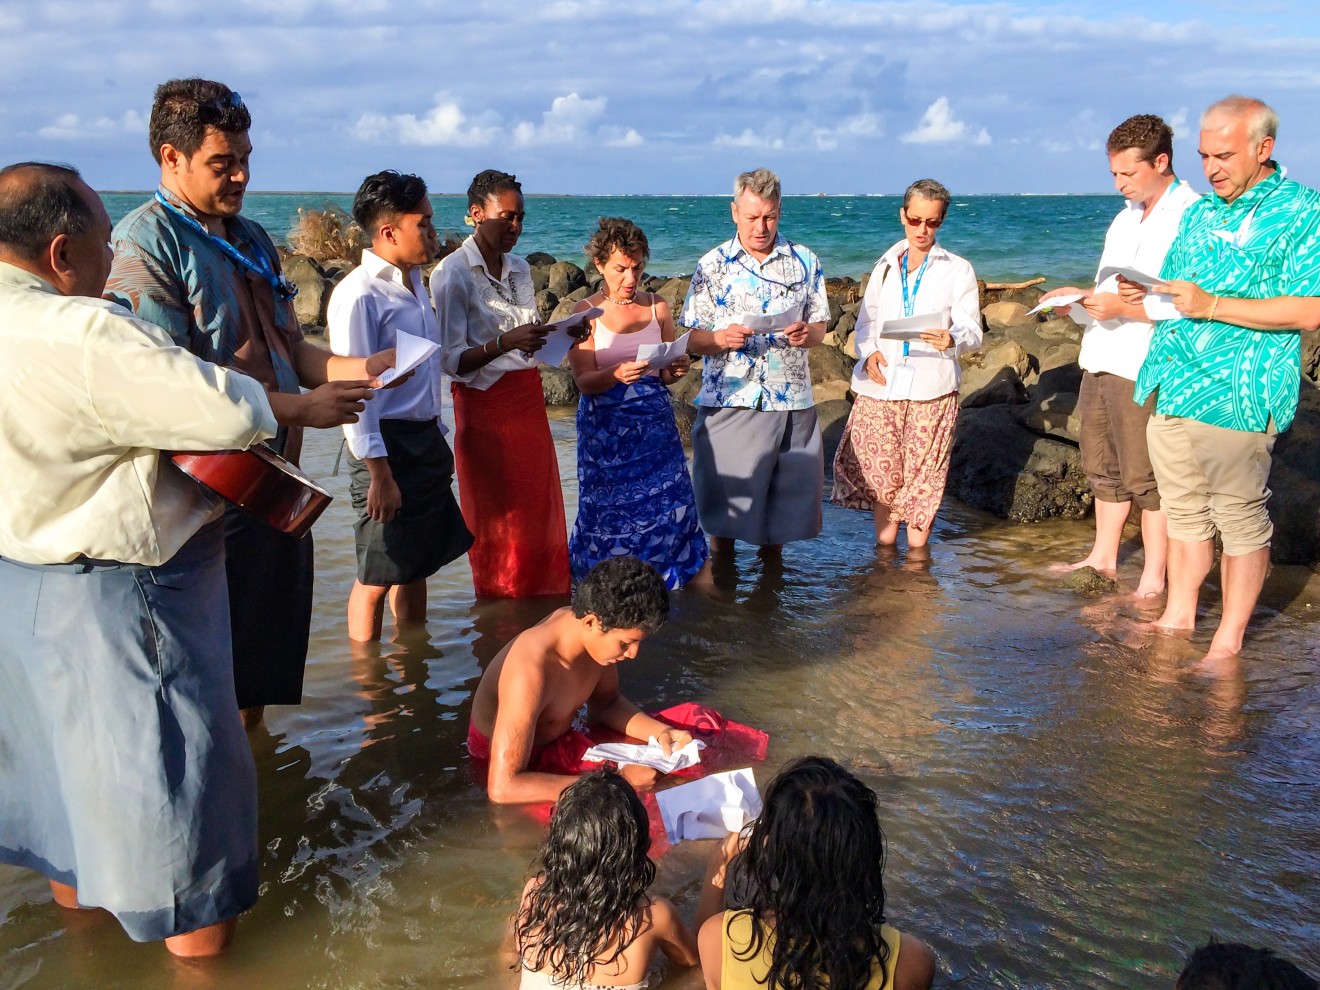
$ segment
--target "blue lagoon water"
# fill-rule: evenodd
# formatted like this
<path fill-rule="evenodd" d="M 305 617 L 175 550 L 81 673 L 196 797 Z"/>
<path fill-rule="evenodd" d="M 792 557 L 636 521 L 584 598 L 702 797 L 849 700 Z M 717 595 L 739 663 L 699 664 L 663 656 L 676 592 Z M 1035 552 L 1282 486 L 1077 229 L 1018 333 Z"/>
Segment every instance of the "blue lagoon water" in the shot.
<path fill-rule="evenodd" d="M 982 279 L 1014 281 L 1044 275 L 1053 283 L 1085 281 L 1094 276 L 1105 231 L 1123 201 L 1116 195 L 1077 196 L 973 196 L 956 198 L 939 236 L 945 247 L 970 259 Z M 543 251 L 581 264 L 582 248 L 601 216 L 622 216 L 637 222 L 647 234 L 651 248 L 650 271 L 661 274 L 689 274 L 702 254 L 734 233 L 727 196 L 528 196 L 526 225 L 518 250 L 522 254 Z M 869 271 L 881 253 L 902 235 L 897 213 L 902 199 L 894 196 L 789 196 L 784 202 L 781 232 L 818 253 L 828 276 L 860 276 Z M 298 208 L 351 207 L 352 194 L 300 193 L 249 193 L 244 214 L 262 224 L 279 241 L 296 222 Z M 432 198 L 437 229 L 464 232 L 465 197 L 436 196 Z M 104 197 L 113 219 L 117 219 L 147 199 L 148 193 L 106 193 Z"/>

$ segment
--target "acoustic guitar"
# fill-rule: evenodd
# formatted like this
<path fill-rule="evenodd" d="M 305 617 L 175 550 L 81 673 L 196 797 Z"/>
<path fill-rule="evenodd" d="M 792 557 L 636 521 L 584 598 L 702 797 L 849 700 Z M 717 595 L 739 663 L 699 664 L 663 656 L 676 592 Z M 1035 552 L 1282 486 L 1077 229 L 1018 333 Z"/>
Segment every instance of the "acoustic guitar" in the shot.
<path fill-rule="evenodd" d="M 248 449 L 210 452 L 173 452 L 168 455 L 174 464 L 199 483 L 267 524 L 295 537 L 304 536 L 334 498 L 294 465 L 260 442 Z"/>

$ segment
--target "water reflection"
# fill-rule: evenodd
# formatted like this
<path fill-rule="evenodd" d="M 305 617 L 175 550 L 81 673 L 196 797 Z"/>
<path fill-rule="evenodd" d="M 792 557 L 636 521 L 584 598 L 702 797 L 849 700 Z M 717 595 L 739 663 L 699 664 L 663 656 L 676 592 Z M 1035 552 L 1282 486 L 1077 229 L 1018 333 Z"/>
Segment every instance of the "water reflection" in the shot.
<path fill-rule="evenodd" d="M 1273 946 L 1306 968 L 1320 971 L 1320 829 L 1316 817 L 1320 762 L 1315 579 L 1303 569 L 1278 569 L 1269 580 L 1242 665 L 1232 678 L 1206 679 L 1190 671 L 1213 627 L 1218 595 L 1207 594 L 1203 631 L 1188 639 L 1153 635 L 1139 626 L 1147 611 L 1120 596 L 1087 601 L 1065 590 L 1044 566 L 1087 545 L 1089 523 L 1024 528 L 954 507 L 937 523 L 929 561 L 874 550 L 869 517 L 826 506 L 825 535 L 808 546 L 788 546 L 778 569 L 743 548 L 713 595 L 676 593 L 671 620 L 620 673 L 628 695 L 647 708 L 696 698 L 772 734 L 765 776 L 794 755 L 817 751 L 848 760 L 878 791 L 891 854 L 886 878 L 894 922 L 924 937 L 940 954 L 945 986 L 1167 989 L 1185 953 L 1210 933 Z M 496 816 L 472 775 L 463 745 L 470 697 L 483 669 L 509 638 L 562 602 L 473 602 L 467 568 L 454 565 L 432 580 L 427 634 L 353 650 L 344 637 L 343 602 L 354 570 L 347 499 L 341 497 L 318 526 L 318 586 L 305 703 L 298 709 L 272 709 L 267 729 L 251 737 L 261 786 L 262 899 L 241 923 L 235 952 L 214 966 L 189 966 L 126 940 L 116 925 L 55 910 L 42 879 L 0 867 L 0 988 L 421 987 L 491 987 L 506 979 L 497 952 L 541 832 L 524 815 Z M 691 911 L 705 849 L 682 844 L 660 861 L 658 889 Z M 552 422 L 573 509 L 571 422 Z M 318 433 L 307 455 L 312 474 L 328 478 L 335 445 Z M 699 987 L 695 973 L 668 974 L 664 987 Z M 1125 562 L 1119 580 L 1135 585 L 1135 564 Z"/>

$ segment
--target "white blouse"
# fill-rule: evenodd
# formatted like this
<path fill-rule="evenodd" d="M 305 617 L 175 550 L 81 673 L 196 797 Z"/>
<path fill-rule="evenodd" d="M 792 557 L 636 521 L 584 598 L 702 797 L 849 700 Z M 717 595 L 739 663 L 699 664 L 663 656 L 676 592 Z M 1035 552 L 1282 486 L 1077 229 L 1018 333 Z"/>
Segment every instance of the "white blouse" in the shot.
<path fill-rule="evenodd" d="M 854 370 L 851 386 L 855 393 L 878 399 L 930 400 L 958 391 L 961 370 L 956 357 L 982 346 L 982 327 L 975 273 L 970 263 L 935 243 L 918 289 L 915 270 L 908 275 L 908 289 L 915 315 L 941 312 L 955 344 L 943 353 L 919 339 L 910 342 L 908 356 L 903 356 L 904 342 L 879 337 L 885 322 L 905 317 L 900 259 L 908 247 L 906 238 L 891 247 L 877 263 L 869 281 L 856 324 L 856 347 L 859 358 Z M 888 384 L 880 385 L 869 378 L 864 369 L 867 357 L 880 350 L 887 364 L 882 370 Z M 891 395 L 897 378 L 894 369 L 905 363 L 912 368 L 912 384 L 906 396 Z"/>

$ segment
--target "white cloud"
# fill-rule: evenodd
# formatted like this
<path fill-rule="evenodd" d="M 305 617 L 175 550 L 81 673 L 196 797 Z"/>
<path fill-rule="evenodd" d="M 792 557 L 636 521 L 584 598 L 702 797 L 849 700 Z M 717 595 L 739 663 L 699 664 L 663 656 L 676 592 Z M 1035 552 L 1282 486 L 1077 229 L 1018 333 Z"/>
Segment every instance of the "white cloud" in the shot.
<path fill-rule="evenodd" d="M 630 127 L 626 129 L 612 126 L 600 128 L 598 135 L 607 146 L 624 148 L 640 146 L 645 143 L 643 136 L 637 131 Z"/>
<path fill-rule="evenodd" d="M 456 101 L 446 99 L 444 94 L 437 94 L 435 105 L 420 118 L 413 114 L 386 115 L 372 112 L 362 114 L 351 129 L 354 137 L 363 142 L 395 141 L 401 145 L 471 147 L 478 147 L 490 144 L 500 134 L 497 126 L 483 126 L 470 120 Z"/>
<path fill-rule="evenodd" d="M 750 149 L 768 149 L 772 150 L 783 149 L 785 145 L 783 138 L 777 136 L 773 137 L 761 135 L 746 127 L 739 135 L 730 135 L 722 132 L 714 139 L 713 144 L 718 147 Z"/>
<path fill-rule="evenodd" d="M 59 140 L 79 140 L 109 137 L 127 134 L 146 134 L 147 122 L 144 115 L 130 109 L 117 118 L 101 116 L 85 121 L 77 113 L 64 113 L 54 121 L 38 130 L 39 136 Z"/>
<path fill-rule="evenodd" d="M 1172 130 L 1175 136 L 1186 136 L 1188 132 L 1188 107 L 1181 107 L 1178 111 L 1169 118 L 1166 122 Z"/>
<path fill-rule="evenodd" d="M 840 124 L 832 128 L 816 128 L 813 133 L 813 143 L 817 149 L 827 151 L 837 149 L 841 141 L 852 139 L 877 137 L 883 135 L 883 128 L 878 116 L 868 111 L 843 120 Z"/>
<path fill-rule="evenodd" d="M 582 138 L 586 132 L 586 126 L 603 114 L 608 100 L 604 97 L 584 99 L 576 91 L 553 100 L 549 110 L 542 114 L 542 121 L 538 126 L 526 121 L 517 123 L 513 131 L 513 141 L 516 146 L 571 143 Z"/>
<path fill-rule="evenodd" d="M 948 97 L 942 96 L 927 108 L 918 126 L 913 130 L 901 136 L 902 143 L 921 144 L 950 143 L 968 140 L 973 144 L 983 146 L 991 143 L 990 133 L 983 127 L 974 134 L 970 134 L 967 124 L 953 117 Z"/>

